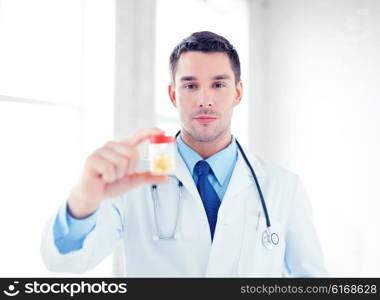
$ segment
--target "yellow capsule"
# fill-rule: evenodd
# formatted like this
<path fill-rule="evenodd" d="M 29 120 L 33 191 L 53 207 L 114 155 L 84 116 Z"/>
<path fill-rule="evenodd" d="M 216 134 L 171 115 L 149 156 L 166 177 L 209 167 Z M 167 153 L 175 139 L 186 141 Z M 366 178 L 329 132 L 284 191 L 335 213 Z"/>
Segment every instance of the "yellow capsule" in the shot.
<path fill-rule="evenodd" d="M 163 154 L 159 154 L 154 157 L 153 164 L 153 168 L 152 173 L 157 174 L 167 174 L 173 172 L 173 160 L 171 155 Z"/>

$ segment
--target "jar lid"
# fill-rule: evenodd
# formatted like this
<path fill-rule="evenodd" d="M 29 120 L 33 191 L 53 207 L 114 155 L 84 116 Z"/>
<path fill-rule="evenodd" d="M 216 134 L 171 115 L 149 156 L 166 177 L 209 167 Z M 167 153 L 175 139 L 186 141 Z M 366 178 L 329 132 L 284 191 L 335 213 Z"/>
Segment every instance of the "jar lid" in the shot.
<path fill-rule="evenodd" d="M 167 143 L 174 143 L 175 139 L 173 136 L 157 135 L 153 135 L 155 136 L 150 136 L 149 139 L 150 143 L 154 144 Z"/>

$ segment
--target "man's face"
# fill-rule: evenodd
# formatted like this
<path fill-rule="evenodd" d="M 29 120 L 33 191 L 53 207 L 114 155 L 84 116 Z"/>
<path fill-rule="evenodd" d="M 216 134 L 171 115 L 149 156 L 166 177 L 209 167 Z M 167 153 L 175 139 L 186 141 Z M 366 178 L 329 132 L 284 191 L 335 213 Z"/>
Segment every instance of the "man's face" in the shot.
<path fill-rule="evenodd" d="M 169 95 L 172 102 L 179 112 L 183 130 L 195 140 L 201 142 L 208 142 L 213 141 L 224 134 L 229 134 L 233 107 L 240 103 L 242 95 L 242 82 L 235 83 L 235 77 L 227 54 L 218 52 L 214 53 L 206 53 L 194 51 L 182 53 L 179 59 L 175 76 L 175 87 L 172 83 L 169 87 Z"/>

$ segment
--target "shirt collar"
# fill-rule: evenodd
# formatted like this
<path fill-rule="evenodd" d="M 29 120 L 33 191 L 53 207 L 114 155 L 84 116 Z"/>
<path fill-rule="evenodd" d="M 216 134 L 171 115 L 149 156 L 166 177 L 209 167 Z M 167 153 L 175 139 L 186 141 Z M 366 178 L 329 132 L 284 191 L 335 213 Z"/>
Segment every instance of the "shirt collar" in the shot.
<path fill-rule="evenodd" d="M 231 143 L 225 148 L 205 160 L 208 162 L 218 182 L 222 187 L 227 177 L 232 166 L 236 163 L 237 155 L 237 145 L 233 136 Z M 193 176 L 194 165 L 199 161 L 204 159 L 195 151 L 186 144 L 183 141 L 180 135 L 177 138 L 177 148 L 187 167 Z"/>

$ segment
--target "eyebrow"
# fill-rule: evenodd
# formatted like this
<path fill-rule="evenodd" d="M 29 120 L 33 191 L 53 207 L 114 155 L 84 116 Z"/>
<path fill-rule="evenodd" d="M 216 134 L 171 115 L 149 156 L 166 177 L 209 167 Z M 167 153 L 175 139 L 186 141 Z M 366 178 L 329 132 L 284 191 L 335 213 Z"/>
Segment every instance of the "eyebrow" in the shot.
<path fill-rule="evenodd" d="M 181 82 L 188 81 L 192 81 L 197 79 L 196 77 L 192 76 L 182 76 L 180 79 Z"/>
<path fill-rule="evenodd" d="M 214 80 L 220 80 L 227 79 L 231 79 L 231 76 L 227 74 L 223 74 L 221 75 L 217 75 L 212 78 Z"/>
<path fill-rule="evenodd" d="M 212 77 L 212 80 L 216 80 L 231 79 L 231 76 L 227 74 L 220 74 L 222 75 L 217 75 Z M 180 79 L 181 82 L 188 81 L 193 81 L 198 79 L 194 76 L 182 76 Z"/>

